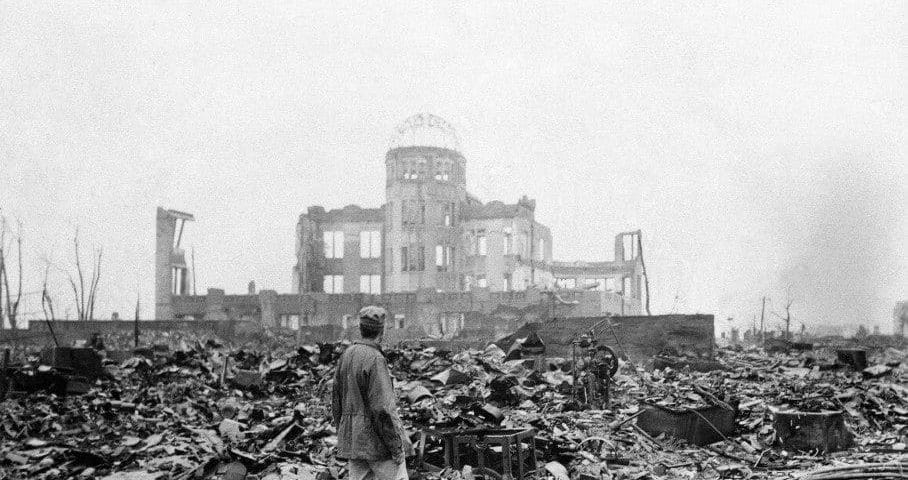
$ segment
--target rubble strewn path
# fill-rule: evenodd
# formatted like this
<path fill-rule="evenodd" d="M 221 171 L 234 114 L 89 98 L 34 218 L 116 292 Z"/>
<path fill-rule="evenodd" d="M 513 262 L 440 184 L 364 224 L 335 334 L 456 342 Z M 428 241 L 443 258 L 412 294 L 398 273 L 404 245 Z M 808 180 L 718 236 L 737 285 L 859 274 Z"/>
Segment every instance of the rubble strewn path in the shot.
<path fill-rule="evenodd" d="M 699 373 L 683 362 L 662 363 L 663 369 L 625 363 L 612 380 L 608 409 L 589 411 L 572 399 L 571 359 L 511 360 L 498 347 L 458 352 L 412 346 L 385 350 L 400 396 L 401 415 L 416 440 L 419 432 L 479 429 L 535 430 L 536 477 L 583 479 L 908 478 L 908 349 L 888 347 L 869 351 L 867 368 L 859 370 L 839 362 L 833 349 L 771 354 L 756 350 L 718 349 L 717 369 Z M 328 399 L 334 363 L 346 343 L 296 346 L 290 341 L 269 337 L 239 344 L 175 333 L 144 339 L 149 348 L 112 350 L 129 340 L 108 336 L 102 377 L 74 384 L 80 372 L 43 365 L 37 351 L 7 371 L 12 387 L 0 405 L 0 479 L 120 478 L 137 480 L 219 478 L 327 480 L 346 477 L 343 463 L 335 461 Z M 484 475 L 477 467 L 445 468 L 444 445 L 425 437 L 418 466 L 416 456 L 407 460 L 414 477 L 470 479 Z M 487 445 L 491 471 L 503 452 Z"/>

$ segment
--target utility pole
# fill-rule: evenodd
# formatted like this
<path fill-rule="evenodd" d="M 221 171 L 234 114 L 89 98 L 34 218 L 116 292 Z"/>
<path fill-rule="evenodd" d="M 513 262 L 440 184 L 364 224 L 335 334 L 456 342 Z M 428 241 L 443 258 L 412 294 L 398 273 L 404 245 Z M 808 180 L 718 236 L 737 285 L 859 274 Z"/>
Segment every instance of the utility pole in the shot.
<path fill-rule="evenodd" d="M 137 296 L 137 301 L 135 313 L 134 326 L 134 348 L 138 348 L 139 342 L 140 331 L 139 330 L 140 303 L 140 298 L 141 297 Z"/>
<path fill-rule="evenodd" d="M 762 302 L 760 320 L 760 338 L 761 346 L 765 347 L 765 325 L 764 321 L 766 297 L 764 295 L 762 298 Z"/>

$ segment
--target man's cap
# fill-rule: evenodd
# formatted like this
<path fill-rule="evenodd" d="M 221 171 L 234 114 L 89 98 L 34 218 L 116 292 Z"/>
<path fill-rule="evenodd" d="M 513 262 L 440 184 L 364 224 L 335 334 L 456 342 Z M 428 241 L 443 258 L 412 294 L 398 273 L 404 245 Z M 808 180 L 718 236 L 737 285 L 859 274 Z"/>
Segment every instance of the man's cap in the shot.
<path fill-rule="evenodd" d="M 383 308 L 375 306 L 366 306 L 360 310 L 358 315 L 360 320 L 360 324 L 364 326 L 376 328 L 383 327 L 387 316 L 387 311 Z"/>

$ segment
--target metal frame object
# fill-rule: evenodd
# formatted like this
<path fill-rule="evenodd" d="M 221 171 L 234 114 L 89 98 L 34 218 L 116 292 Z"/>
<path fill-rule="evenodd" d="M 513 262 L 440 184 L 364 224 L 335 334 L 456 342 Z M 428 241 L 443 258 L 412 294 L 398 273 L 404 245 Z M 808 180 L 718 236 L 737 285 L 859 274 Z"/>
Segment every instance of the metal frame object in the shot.
<path fill-rule="evenodd" d="M 427 113 L 420 113 L 407 118 L 396 127 L 389 141 L 389 148 L 396 148 L 414 146 L 429 146 L 448 149 L 460 152 L 460 139 L 452 125 L 441 117 Z"/>
<path fill-rule="evenodd" d="M 426 463 L 425 452 L 427 440 L 431 438 L 441 440 L 444 450 L 444 466 L 460 470 L 466 465 L 472 466 L 474 475 L 496 480 L 512 479 L 517 480 L 537 478 L 537 463 L 535 439 L 535 429 L 481 429 L 450 431 L 430 430 L 420 431 L 419 446 L 417 453 L 417 469 L 424 470 L 428 468 L 438 470 L 443 467 Z M 496 452 L 496 448 L 500 448 L 500 453 Z"/>
<path fill-rule="evenodd" d="M 572 402 L 595 407 L 607 408 L 610 401 L 610 388 L 611 380 L 619 368 L 618 356 L 614 349 L 606 345 L 599 345 L 594 334 L 594 328 L 588 334 L 584 334 L 572 341 Z M 579 368 L 577 360 L 583 360 L 583 368 Z M 578 346 L 582 349 L 578 355 Z"/>

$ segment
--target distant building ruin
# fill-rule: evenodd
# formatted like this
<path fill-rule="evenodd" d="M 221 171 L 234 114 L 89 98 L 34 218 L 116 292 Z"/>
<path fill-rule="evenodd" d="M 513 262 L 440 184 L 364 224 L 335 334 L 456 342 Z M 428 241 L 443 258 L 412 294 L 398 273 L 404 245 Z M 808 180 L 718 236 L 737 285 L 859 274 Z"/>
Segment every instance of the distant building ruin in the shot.
<path fill-rule="evenodd" d="M 156 218 L 155 284 L 155 319 L 173 319 L 173 314 L 171 297 L 175 295 L 188 295 L 190 291 L 189 270 L 186 262 L 184 250 L 180 246 L 184 226 L 187 221 L 194 221 L 193 215 L 175 210 L 168 210 L 158 207 Z"/>
<path fill-rule="evenodd" d="M 378 208 L 364 208 L 354 205 L 326 211 L 322 206 L 311 206 L 299 218 L 296 231 L 296 262 L 292 270 L 291 294 L 279 294 L 273 290 L 256 291 L 253 281 L 244 295 L 228 295 L 221 289 L 209 288 L 206 295 L 190 295 L 188 271 L 180 241 L 185 222 L 195 220 L 191 214 L 159 208 L 157 218 L 156 287 L 156 320 L 247 320 L 278 328 L 351 328 L 357 309 L 371 303 L 388 307 L 394 318 L 392 338 L 449 338 L 480 317 L 497 320 L 496 328 L 512 328 L 520 322 L 583 316 L 614 315 L 641 315 L 646 294 L 639 231 L 617 234 L 613 261 L 565 262 L 552 259 L 553 238 L 550 229 L 535 219 L 536 201 L 524 196 L 512 204 L 495 201 L 484 203 L 466 191 L 466 165 L 456 133 L 448 123 L 434 115 L 417 115 L 404 121 L 396 130 L 386 157 L 386 203 Z"/>
<path fill-rule="evenodd" d="M 614 293 L 621 297 L 614 313 L 637 314 L 645 291 L 639 248 L 639 232 L 620 234 L 615 238 L 615 258 L 611 261 L 583 262 L 559 262 L 552 259 L 553 238 L 550 229 L 535 219 L 536 201 L 525 196 L 512 204 L 495 201 L 484 203 L 466 191 L 466 160 L 460 152 L 460 142 L 454 129 L 444 120 L 433 115 L 421 114 L 409 118 L 396 128 L 386 158 L 386 203 L 378 208 L 364 208 L 354 205 L 326 211 L 322 206 L 313 206 L 300 216 L 296 232 L 297 261 L 292 274 L 292 292 L 384 294 L 428 289 L 440 292 L 466 292 L 482 288 L 497 292 L 522 291 L 529 288 L 565 290 L 587 289 Z"/>

